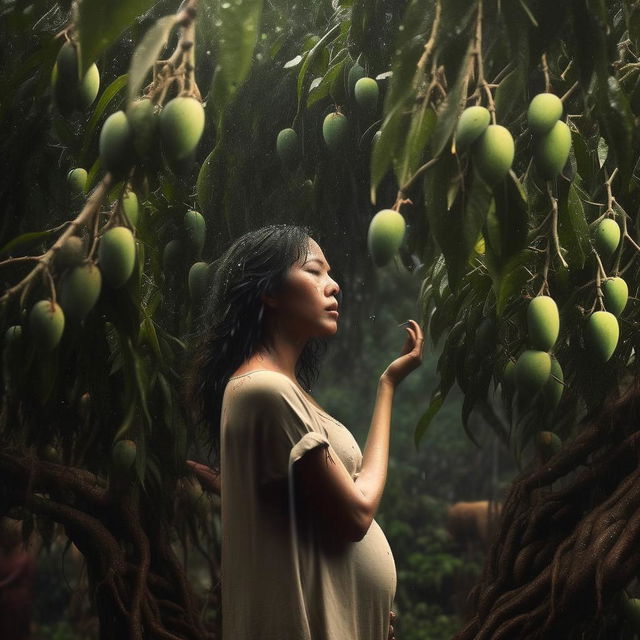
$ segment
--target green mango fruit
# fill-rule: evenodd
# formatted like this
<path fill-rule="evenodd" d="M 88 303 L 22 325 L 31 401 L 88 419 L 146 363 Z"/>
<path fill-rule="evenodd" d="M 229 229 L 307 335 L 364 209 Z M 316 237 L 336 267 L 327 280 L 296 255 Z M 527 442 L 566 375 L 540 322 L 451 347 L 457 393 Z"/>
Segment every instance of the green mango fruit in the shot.
<path fill-rule="evenodd" d="M 164 107 L 160 115 L 160 130 L 163 150 L 168 160 L 174 162 L 184 161 L 195 151 L 204 130 L 205 120 L 204 109 L 200 101 L 192 97 L 176 97 L 168 102 Z"/>
<path fill-rule="evenodd" d="M 126 477 L 134 465 L 137 453 L 137 446 L 135 442 L 128 439 L 116 441 L 112 448 L 112 460 L 114 469 L 117 475 L 121 477 Z"/>
<path fill-rule="evenodd" d="M 640 598 L 629 598 L 625 595 L 622 600 L 624 614 L 631 627 L 636 634 L 640 634 Z"/>
<path fill-rule="evenodd" d="M 72 42 L 66 41 L 59 51 L 52 71 L 51 82 L 53 88 L 54 100 L 58 109 L 63 116 L 69 116 L 74 109 L 85 110 L 89 108 L 94 101 L 98 93 L 100 85 L 100 73 L 94 62 L 80 81 L 79 76 L 77 48 Z"/>
<path fill-rule="evenodd" d="M 127 190 L 122 197 L 122 208 L 128 221 L 132 227 L 136 227 L 139 217 L 139 202 L 136 193 L 132 190 Z"/>
<path fill-rule="evenodd" d="M 207 288 L 209 272 L 208 269 L 209 266 L 207 262 L 200 261 L 194 263 L 189 270 L 188 279 L 188 288 L 191 301 L 198 304 L 202 299 Z"/>
<path fill-rule="evenodd" d="M 542 136 L 536 143 L 535 156 L 536 167 L 540 175 L 545 179 L 552 179 L 558 176 L 564 167 L 568 158 L 572 143 L 570 130 L 566 123 L 562 121 L 557 121 L 550 131 Z"/>
<path fill-rule="evenodd" d="M 119 177 L 125 175 L 133 162 L 133 138 L 131 129 L 125 112 L 121 110 L 113 113 L 105 120 L 99 136 L 99 150 L 103 168 Z"/>
<path fill-rule="evenodd" d="M 502 380 L 504 388 L 509 391 L 513 391 L 515 388 L 515 370 L 516 364 L 513 360 L 509 359 L 506 363 L 503 369 L 502 376 Z"/>
<path fill-rule="evenodd" d="M 365 71 L 363 67 L 356 62 L 351 68 L 348 74 L 347 83 L 349 96 L 353 96 L 354 94 L 356 84 L 360 79 L 365 77 Z"/>
<path fill-rule="evenodd" d="M 406 225 L 404 217 L 398 212 L 390 209 L 383 209 L 374 215 L 369 225 L 367 239 L 368 249 L 374 263 L 378 267 L 385 266 L 393 257 L 397 252 L 403 242 L 406 229 Z"/>
<path fill-rule="evenodd" d="M 88 109 L 93 103 L 99 91 L 100 83 L 100 74 L 95 62 L 88 69 L 78 87 L 76 99 L 76 105 L 79 110 L 83 111 Z"/>
<path fill-rule="evenodd" d="M 57 251 L 54 257 L 54 263 L 57 269 L 61 271 L 67 268 L 81 264 L 86 259 L 85 250 L 85 243 L 81 237 L 72 235 L 68 237 Z"/>
<path fill-rule="evenodd" d="M 349 125 L 347 117 L 341 113 L 337 112 L 331 112 L 324 119 L 322 129 L 323 138 L 328 148 L 334 153 L 340 152 L 343 148 L 347 140 L 348 135 Z"/>
<path fill-rule="evenodd" d="M 605 309 L 618 317 L 626 306 L 628 299 L 628 286 L 625 280 L 619 276 L 606 279 L 602 286 L 603 292 Z"/>
<path fill-rule="evenodd" d="M 547 404 L 552 410 L 556 408 L 559 403 L 564 390 L 564 377 L 562 368 L 557 359 L 553 358 L 551 360 L 551 371 L 549 379 L 544 388 L 543 392 Z"/>
<path fill-rule="evenodd" d="M 476 332 L 474 343 L 475 343 L 475 348 L 474 350 L 477 356 L 482 358 L 490 354 L 494 351 L 497 339 L 497 332 L 498 328 L 495 320 L 491 317 L 484 317 L 480 323 Z"/>
<path fill-rule="evenodd" d="M 73 194 L 81 194 L 86 192 L 86 188 L 88 175 L 86 169 L 82 168 L 74 168 L 67 173 L 67 182 Z"/>
<path fill-rule="evenodd" d="M 550 431 L 539 431 L 536 435 L 536 447 L 540 456 L 544 462 L 546 462 L 562 449 L 562 442 L 558 435 Z"/>
<path fill-rule="evenodd" d="M 546 351 L 532 350 L 526 350 L 520 356 L 517 361 L 515 369 L 515 379 L 517 388 L 521 396 L 533 396 L 543 389 L 547 383 L 551 374 L 551 357 Z"/>
<path fill-rule="evenodd" d="M 206 234 L 206 223 L 204 217 L 198 212 L 189 209 L 184 215 L 183 224 L 188 245 L 195 255 L 199 257 L 205 244 Z"/>
<path fill-rule="evenodd" d="M 298 135 L 294 129 L 290 128 L 285 128 L 278 133 L 276 144 L 277 153 L 283 165 L 289 168 L 295 167 L 299 163 L 300 157 L 300 151 Z"/>
<path fill-rule="evenodd" d="M 563 104 L 559 97 L 550 93 L 539 93 L 531 101 L 528 108 L 527 119 L 529 128 L 536 134 L 541 135 L 549 132 L 561 117 L 563 112 Z"/>
<path fill-rule="evenodd" d="M 510 169 L 514 158 L 515 148 L 513 139 L 509 131 L 501 125 L 489 125 L 475 143 L 473 149 L 473 156 L 474 164 L 480 177 L 490 186 L 494 185 L 505 177 Z"/>
<path fill-rule="evenodd" d="M 3 353 L 3 361 L 5 369 L 5 377 L 11 377 L 9 373 L 19 366 L 22 366 L 23 361 L 22 356 L 22 347 L 23 343 L 22 339 L 23 331 L 21 325 L 12 325 L 7 328 L 5 335 Z"/>
<path fill-rule="evenodd" d="M 7 345 L 20 342 L 22 338 L 22 325 L 13 325 L 8 327 L 5 333 L 5 345 Z"/>
<path fill-rule="evenodd" d="M 354 97 L 359 109 L 363 114 L 368 115 L 375 113 L 378 104 L 379 94 L 379 88 L 375 79 L 368 77 L 363 77 L 356 81 L 354 88 Z"/>
<path fill-rule="evenodd" d="M 537 296 L 530 301 L 527 310 L 527 321 L 529 341 L 531 346 L 534 350 L 547 351 L 552 349 L 558 338 L 560 322 L 558 308 L 553 298 L 546 296 Z"/>
<path fill-rule="evenodd" d="M 143 163 L 148 164 L 157 144 L 158 117 L 156 107 L 149 98 L 142 98 L 131 103 L 127 110 L 127 117 L 131 128 L 133 139 L 133 143 L 138 159 Z"/>
<path fill-rule="evenodd" d="M 94 306 L 100 294 L 102 286 L 102 275 L 99 268 L 94 264 L 89 262 L 82 265 L 73 267 L 65 272 L 59 282 L 59 301 L 67 320 L 71 322 L 82 322 Z"/>
<path fill-rule="evenodd" d="M 621 231 L 617 222 L 611 218 L 605 218 L 596 227 L 594 235 L 594 243 L 596 250 L 604 259 L 608 259 L 614 254 L 620 243 L 621 235 Z"/>
<path fill-rule="evenodd" d="M 586 333 L 586 340 L 589 347 L 598 361 L 603 363 L 608 361 L 613 354 L 617 345 L 619 338 L 619 326 L 616 316 L 607 311 L 595 311 L 589 318 L 587 322 Z"/>
<path fill-rule="evenodd" d="M 59 464 L 62 462 L 62 458 L 61 453 L 55 446 L 51 444 L 47 444 L 39 450 L 39 454 L 40 458 L 48 462 Z"/>
<path fill-rule="evenodd" d="M 178 270 L 184 258 L 185 246 L 179 239 L 173 239 L 166 244 L 163 250 L 163 270 L 166 272 L 173 272 Z"/>
<path fill-rule="evenodd" d="M 34 304 L 29 315 L 29 321 L 30 333 L 37 347 L 45 351 L 51 351 L 59 344 L 65 325 L 65 320 L 64 313 L 60 305 L 49 300 L 41 300 Z"/>
<path fill-rule="evenodd" d="M 473 106 L 464 110 L 461 115 L 458 122 L 455 135 L 455 145 L 457 151 L 464 151 L 485 132 L 490 123 L 490 112 L 484 106 Z"/>
<path fill-rule="evenodd" d="M 78 74 L 78 59 L 76 46 L 69 41 L 66 41 L 59 50 L 52 75 L 52 80 L 54 100 L 58 109 L 62 115 L 66 117 L 72 113 L 76 105 L 76 98 L 79 81 Z"/>
<path fill-rule="evenodd" d="M 98 265 L 106 282 L 113 288 L 119 288 L 127 282 L 133 271 L 135 265 L 136 249 L 134 237 L 130 230 L 123 226 L 115 226 L 106 231 L 101 237 L 98 249 Z"/>

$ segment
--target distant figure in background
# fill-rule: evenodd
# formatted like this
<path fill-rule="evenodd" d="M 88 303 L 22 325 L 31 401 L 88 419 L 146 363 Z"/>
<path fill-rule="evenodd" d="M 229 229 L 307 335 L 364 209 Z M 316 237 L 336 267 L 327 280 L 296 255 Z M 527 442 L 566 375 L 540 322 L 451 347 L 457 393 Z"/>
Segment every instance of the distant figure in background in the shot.
<path fill-rule="evenodd" d="M 447 508 L 447 529 L 452 540 L 455 544 L 463 546 L 468 550 L 475 548 L 487 549 L 496 528 L 502 506 L 500 503 L 484 500 L 471 502 L 457 502 Z"/>
<path fill-rule="evenodd" d="M 496 530 L 502 507 L 501 503 L 486 500 L 469 502 L 458 502 L 448 507 L 446 527 L 452 544 L 466 560 L 464 566 L 454 572 L 451 593 L 451 602 L 456 612 L 465 620 L 471 613 L 468 597 L 479 576 L 476 571 L 469 569 L 486 554 Z"/>
<path fill-rule="evenodd" d="M 29 640 L 31 632 L 31 617 L 34 592 L 35 561 L 27 551 L 22 539 L 22 525 L 20 521 L 5 517 L 0 520 L 0 640 Z"/>

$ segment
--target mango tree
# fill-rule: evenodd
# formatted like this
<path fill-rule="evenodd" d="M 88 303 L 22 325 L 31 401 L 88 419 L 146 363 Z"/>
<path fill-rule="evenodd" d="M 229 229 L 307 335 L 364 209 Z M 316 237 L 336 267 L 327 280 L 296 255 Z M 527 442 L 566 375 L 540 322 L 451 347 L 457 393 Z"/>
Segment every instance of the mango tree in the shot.
<path fill-rule="evenodd" d="M 635 2 L 521 0 L 511 3 L 483 0 L 334 1 L 305 5 L 253 0 L 168 3 L 79 1 L 3 8 L 12 65 L 5 75 L 1 112 L 9 126 L 4 143 L 15 159 L 3 177 L 3 302 L 2 510 L 44 531 L 56 520 L 87 557 L 104 637 L 206 637 L 171 539 L 202 497 L 187 475 L 183 460 L 197 435 L 176 395 L 186 343 L 220 254 L 232 238 L 253 226 L 283 221 L 312 225 L 322 246 L 331 246 L 350 318 L 344 329 L 357 350 L 366 299 L 375 297 L 376 269 L 405 268 L 419 278 L 422 321 L 434 344 L 443 342 L 439 382 L 415 428 L 417 445 L 455 382 L 465 394 L 461 424 L 473 440 L 469 418 L 474 411 L 485 417 L 524 468 L 505 501 L 500 529 L 476 592 L 476 613 L 458 637 L 601 636 L 635 620 L 632 581 L 638 572 L 637 406 L 638 280 L 638 143 L 640 10 Z M 32 36 L 16 35 L 25 24 Z"/>

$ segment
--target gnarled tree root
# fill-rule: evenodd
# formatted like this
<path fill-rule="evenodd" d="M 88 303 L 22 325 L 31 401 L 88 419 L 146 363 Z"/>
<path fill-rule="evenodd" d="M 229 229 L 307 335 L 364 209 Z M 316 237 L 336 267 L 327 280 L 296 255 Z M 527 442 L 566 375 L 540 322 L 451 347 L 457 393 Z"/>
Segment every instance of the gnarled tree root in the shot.
<path fill-rule="evenodd" d="M 542 467 L 524 473 L 513 485 L 503 508 L 499 530 L 486 559 L 483 574 L 471 594 L 474 614 L 454 640 L 523 640 L 567 638 L 577 629 L 588 629 L 578 637 L 586 639 L 598 637 L 598 619 L 608 607 L 615 607 L 617 595 L 640 573 L 640 381 L 636 379 L 623 398 L 612 402 L 574 441 Z"/>
<path fill-rule="evenodd" d="M 184 571 L 171 546 L 168 532 L 157 526 L 153 513 L 154 505 L 147 504 L 139 492 L 113 493 L 91 473 L 19 455 L 0 452 L 0 514 L 14 507 L 25 507 L 33 513 L 45 516 L 64 525 L 67 535 L 85 557 L 92 590 L 99 616 L 101 640 L 122 640 L 125 636 L 132 640 L 153 639 L 170 640 L 214 640 L 214 636 L 201 622 L 197 603 Z"/>

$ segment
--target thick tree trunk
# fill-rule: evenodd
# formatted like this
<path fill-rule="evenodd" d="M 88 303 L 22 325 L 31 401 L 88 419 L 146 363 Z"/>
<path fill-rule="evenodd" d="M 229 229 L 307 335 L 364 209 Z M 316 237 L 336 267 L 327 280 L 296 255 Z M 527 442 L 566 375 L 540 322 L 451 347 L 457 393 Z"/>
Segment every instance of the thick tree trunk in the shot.
<path fill-rule="evenodd" d="M 523 474 L 513 484 L 503 510 L 498 534 L 487 557 L 482 577 L 472 592 L 473 615 L 455 640 L 524 640 L 579 637 L 586 640 L 601 637 L 604 620 L 617 619 L 618 630 L 624 623 L 618 612 L 621 592 L 640 572 L 640 382 L 636 379 L 622 398 L 613 401 L 587 426 L 583 432 L 543 466 Z"/>

